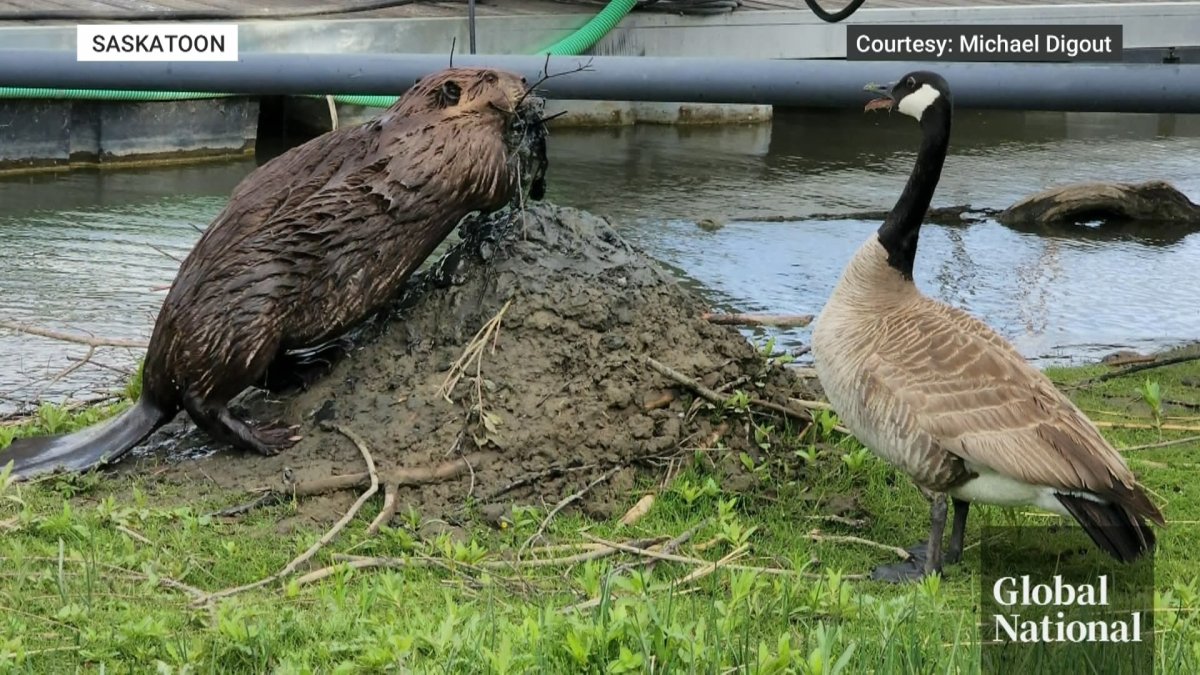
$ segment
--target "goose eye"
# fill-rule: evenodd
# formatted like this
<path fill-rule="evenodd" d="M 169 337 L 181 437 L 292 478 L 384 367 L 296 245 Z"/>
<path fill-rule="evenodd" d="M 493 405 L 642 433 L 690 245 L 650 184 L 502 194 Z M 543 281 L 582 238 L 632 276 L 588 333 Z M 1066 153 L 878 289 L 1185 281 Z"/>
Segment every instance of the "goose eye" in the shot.
<path fill-rule="evenodd" d="M 459 101 L 461 96 L 461 87 L 452 80 L 443 84 L 440 90 L 440 96 L 442 104 L 445 107 L 456 105 Z"/>
<path fill-rule="evenodd" d="M 911 77 L 907 78 L 907 82 L 908 86 L 914 88 L 916 87 L 916 83 L 915 78 L 910 76 Z"/>

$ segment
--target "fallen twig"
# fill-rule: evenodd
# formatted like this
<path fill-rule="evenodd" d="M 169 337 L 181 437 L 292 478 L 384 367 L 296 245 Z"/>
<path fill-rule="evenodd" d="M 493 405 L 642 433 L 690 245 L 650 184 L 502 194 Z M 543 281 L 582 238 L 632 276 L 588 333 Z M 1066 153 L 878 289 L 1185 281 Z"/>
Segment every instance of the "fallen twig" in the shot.
<path fill-rule="evenodd" d="M 1092 421 L 1095 426 L 1103 428 L 1119 428 L 1153 430 L 1175 431 L 1200 432 L 1200 426 L 1191 426 L 1165 423 L 1160 425 L 1148 423 L 1142 423 L 1121 421 L 1117 422 L 1101 421 Z"/>
<path fill-rule="evenodd" d="M 357 514 L 361 507 L 378 491 L 379 481 L 373 457 L 365 442 L 354 432 L 340 425 L 335 427 L 341 433 L 352 441 L 359 450 L 367 466 L 370 477 L 370 486 L 360 496 L 336 524 L 306 551 L 295 558 L 278 572 L 256 582 L 212 593 L 196 601 L 197 604 L 207 604 L 217 599 L 262 587 L 290 575 L 300 566 L 316 555 L 322 548 L 336 537 L 340 532 Z"/>
<path fill-rule="evenodd" d="M 1081 408 L 1082 411 L 1090 415 L 1095 414 L 1128 419 L 1147 419 L 1147 415 L 1132 412 L 1108 410 L 1088 408 Z M 1162 415 L 1161 420 L 1170 420 L 1186 422 L 1200 422 L 1200 417 L 1193 415 Z M 1163 403 L 1168 403 L 1168 401 L 1163 401 Z"/>
<path fill-rule="evenodd" d="M 183 263 L 182 259 L 149 242 L 146 242 L 146 245 L 162 255 L 178 263 Z"/>
<path fill-rule="evenodd" d="M 902 548 L 881 543 L 859 537 L 846 535 L 824 535 L 818 530 L 814 530 L 808 533 L 809 539 L 815 542 L 842 543 L 857 544 L 876 548 L 894 553 L 902 560 L 907 561 L 911 559 L 912 555 L 906 550 Z"/>
<path fill-rule="evenodd" d="M 295 581 L 297 585 L 302 586 L 322 580 L 343 569 L 365 569 L 381 567 L 397 568 L 409 565 L 407 559 L 372 557 L 363 557 L 350 560 L 344 560 L 332 565 L 321 568 L 297 577 Z"/>
<path fill-rule="evenodd" d="M 854 528 L 860 528 L 865 527 L 866 523 L 865 519 L 858 519 L 835 515 L 812 515 L 805 518 L 809 520 L 817 520 L 845 525 Z"/>
<path fill-rule="evenodd" d="M 509 492 L 529 485 L 544 478 L 557 476 L 566 473 L 594 469 L 597 465 L 589 464 L 576 467 L 566 467 L 556 466 L 521 477 L 487 495 L 479 500 L 479 503 L 484 504 L 490 503 Z"/>
<path fill-rule="evenodd" d="M 724 404 L 727 398 L 713 390 L 690 378 L 649 356 L 643 356 L 644 362 L 652 368 L 677 383 L 689 388 L 711 403 L 719 405 Z"/>
<path fill-rule="evenodd" d="M 333 554 L 335 564 L 315 570 L 297 578 L 296 584 L 305 585 L 327 578 L 341 569 L 367 569 L 379 567 L 394 568 L 417 566 L 436 566 L 450 569 L 446 561 L 427 556 L 414 556 L 407 558 L 402 558 Z M 620 552 L 620 549 L 599 545 L 582 544 L 591 548 L 575 555 L 556 558 L 517 560 L 505 559 L 484 561 L 474 566 L 483 569 L 505 569 L 521 567 L 533 567 L 566 566 L 610 556 Z M 629 541 L 626 545 L 638 548 L 645 548 L 662 542 L 662 537 Z"/>
<path fill-rule="evenodd" d="M 748 545 L 743 545 L 731 551 L 716 562 L 701 561 L 701 565 L 683 577 L 675 580 L 654 586 L 646 590 L 647 593 L 654 593 L 666 591 L 671 591 L 711 574 L 719 568 L 735 569 L 729 563 L 744 555 L 748 549 Z M 602 602 L 602 595 L 564 608 L 562 612 L 581 611 L 594 608 Z"/>
<path fill-rule="evenodd" d="M 1175 399 L 1163 399 L 1163 403 L 1165 404 L 1188 408 L 1194 410 L 1200 410 L 1200 403 Z"/>
<path fill-rule="evenodd" d="M 580 490 L 560 500 L 542 521 L 536 531 L 523 543 L 518 552 L 528 548 L 536 539 L 540 538 L 553 518 L 568 505 L 581 498 L 597 485 L 607 480 L 624 467 L 621 465 L 612 468 Z"/>
<path fill-rule="evenodd" d="M 242 515 L 258 508 L 280 503 L 285 495 L 283 491 L 265 490 L 256 498 L 248 502 L 216 511 L 209 514 L 210 517 L 230 517 Z"/>
<path fill-rule="evenodd" d="M 1141 465 L 1156 469 L 1167 469 L 1171 467 L 1165 463 L 1139 458 L 1129 458 L 1129 463 L 1133 465 Z"/>
<path fill-rule="evenodd" d="M 384 526 L 388 524 L 395 515 L 398 507 L 397 499 L 398 485 L 390 481 L 384 484 L 384 502 L 382 507 L 375 519 L 371 522 L 366 531 L 367 535 L 374 535 Z"/>
<path fill-rule="evenodd" d="M 638 549 L 622 544 L 605 540 L 585 532 L 580 535 L 590 541 L 615 548 L 619 550 L 659 560 L 697 566 L 709 565 L 712 561 L 681 555 L 656 551 L 652 549 Z M 800 573 L 796 571 L 778 568 L 759 567 L 743 565 L 727 565 L 727 569 L 758 572 L 777 575 L 795 575 Z"/>
<path fill-rule="evenodd" d="M 728 399 L 715 391 L 690 378 L 649 356 L 643 356 L 644 362 L 659 373 L 692 390 L 706 400 L 716 405 L 723 405 Z M 812 422 L 812 415 L 806 410 L 799 410 L 760 399 L 755 398 L 749 400 L 749 404 L 806 422 Z M 840 432 L 849 434 L 848 430 L 839 425 L 834 428 Z"/>
<path fill-rule="evenodd" d="M 509 566 L 516 567 L 536 567 L 572 565 L 609 556 L 621 552 L 619 549 L 599 544 L 592 544 L 592 548 L 579 554 L 558 558 L 529 558 L 522 560 L 508 560 L 488 561 L 484 566 L 493 567 Z M 655 537 L 626 542 L 626 545 L 641 549 L 647 549 L 663 542 L 664 537 Z"/>
<path fill-rule="evenodd" d="M 1200 360 L 1200 354 L 1192 354 L 1190 355 L 1173 357 L 1156 360 L 1148 363 L 1141 363 L 1100 375 L 1093 379 L 1096 382 L 1102 382 L 1146 370 L 1193 361 Z"/>
<path fill-rule="evenodd" d="M 793 398 L 788 398 L 789 403 L 797 405 L 809 410 L 832 410 L 832 406 L 828 403 L 823 401 L 809 400 Z"/>
<path fill-rule="evenodd" d="M 330 131 L 337 130 L 339 127 L 339 118 L 336 103 L 332 95 L 326 95 L 326 101 L 330 116 Z"/>
<path fill-rule="evenodd" d="M 153 542 L 144 536 L 123 525 L 117 525 L 115 529 L 140 542 L 146 545 L 153 546 Z"/>
<path fill-rule="evenodd" d="M 602 545 L 590 542 L 569 542 L 571 543 L 552 544 L 534 547 L 532 547 L 527 551 L 530 555 L 565 551 L 572 551 L 580 549 L 592 550 L 604 548 Z"/>
<path fill-rule="evenodd" d="M 6 321 L 0 321 L 0 328 L 11 330 L 37 336 L 94 347 L 119 347 L 144 349 L 148 346 L 146 342 L 135 340 L 104 338 L 69 333 Z"/>
<path fill-rule="evenodd" d="M 297 498 L 324 494 L 367 486 L 374 479 L 371 471 L 359 473 L 345 474 L 292 484 L 283 489 L 270 488 L 250 502 L 218 511 L 210 515 L 217 516 L 240 515 L 257 508 L 276 504 L 289 497 Z M 383 484 L 391 484 L 394 488 L 409 487 L 452 480 L 467 472 L 472 461 L 477 464 L 491 459 L 495 453 L 479 452 L 441 463 L 432 467 L 400 467 L 377 474 Z"/>
<path fill-rule="evenodd" d="M 1200 436 L 1190 436 L 1182 438 L 1122 448 L 1122 451 L 1133 451 L 1162 448 L 1196 442 L 1200 442 Z"/>
<path fill-rule="evenodd" d="M 744 556 L 749 549 L 749 544 L 743 544 L 730 552 L 717 561 L 697 569 L 685 576 L 666 585 L 665 590 L 689 583 L 715 572 L 719 567 L 728 566 L 732 561 Z"/>
<path fill-rule="evenodd" d="M 703 519 L 703 520 L 674 538 L 668 541 L 662 546 L 656 549 L 659 553 L 672 554 L 681 546 L 692 539 L 697 532 L 705 527 L 712 521 L 711 517 Z M 652 558 L 645 561 L 645 567 L 647 571 L 652 570 L 659 560 Z M 619 574 L 632 568 L 632 565 L 625 564 L 613 571 L 613 574 Z"/>
<path fill-rule="evenodd" d="M 68 562 L 84 565 L 95 565 L 130 578 L 142 581 L 153 581 L 158 585 L 169 589 L 183 592 L 197 598 L 207 595 L 205 591 L 154 571 L 153 579 L 149 574 L 109 563 L 64 556 L 60 552 L 60 556 L 31 556 L 21 557 L 22 561 L 33 561 L 52 562 L 59 565 L 61 575 L 63 565 Z M 11 558 L 4 556 L 0 556 L 0 561 L 10 562 Z"/>
<path fill-rule="evenodd" d="M 503 316 L 512 303 L 510 298 L 498 312 L 481 327 L 465 348 L 459 358 L 451 367 L 437 393 L 450 402 L 454 402 L 450 398 L 450 394 L 466 372 L 466 368 L 475 360 L 476 365 L 477 388 L 480 386 L 482 356 L 489 340 L 495 334 L 498 338 L 498 332 Z M 492 351 L 495 351 L 495 343 L 493 339 Z M 481 408 L 483 401 L 479 401 Z"/>
<path fill-rule="evenodd" d="M 713 324 L 724 325 L 769 326 L 786 328 L 807 326 L 811 323 L 814 317 L 810 315 L 782 315 L 731 313 L 710 313 L 703 313 L 701 318 Z"/>
<path fill-rule="evenodd" d="M 87 347 L 87 351 L 85 355 L 59 371 L 47 381 L 43 382 L 36 392 L 35 391 L 29 398 L 34 401 L 38 401 L 48 389 L 75 371 L 88 364 L 95 353 L 97 347 L 93 345 Z"/>

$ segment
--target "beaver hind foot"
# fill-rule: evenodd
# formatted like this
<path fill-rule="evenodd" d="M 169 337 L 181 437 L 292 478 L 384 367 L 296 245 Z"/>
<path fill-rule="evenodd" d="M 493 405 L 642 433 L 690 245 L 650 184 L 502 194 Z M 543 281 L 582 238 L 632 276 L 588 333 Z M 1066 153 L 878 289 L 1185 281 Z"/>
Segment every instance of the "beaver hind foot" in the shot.
<path fill-rule="evenodd" d="M 234 416 L 225 403 L 201 399 L 195 396 L 189 395 L 184 398 L 184 407 L 196 424 L 213 439 L 227 443 L 241 450 L 254 452 L 266 456 L 273 456 L 290 447 L 296 442 L 293 428 L 278 423 L 265 425 L 255 428 Z"/>

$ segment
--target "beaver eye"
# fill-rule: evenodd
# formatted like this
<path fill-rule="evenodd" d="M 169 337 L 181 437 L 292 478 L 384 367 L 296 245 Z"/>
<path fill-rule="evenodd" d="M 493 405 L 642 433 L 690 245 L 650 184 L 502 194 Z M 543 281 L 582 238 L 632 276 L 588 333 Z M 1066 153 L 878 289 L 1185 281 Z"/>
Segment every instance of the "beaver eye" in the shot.
<path fill-rule="evenodd" d="M 498 77 L 495 72 L 487 71 L 484 76 L 485 81 L 490 84 L 494 84 L 498 82 Z"/>
<path fill-rule="evenodd" d="M 448 81 L 441 86 L 440 93 L 440 99 L 443 107 L 457 105 L 461 96 L 461 88 L 456 82 Z"/>

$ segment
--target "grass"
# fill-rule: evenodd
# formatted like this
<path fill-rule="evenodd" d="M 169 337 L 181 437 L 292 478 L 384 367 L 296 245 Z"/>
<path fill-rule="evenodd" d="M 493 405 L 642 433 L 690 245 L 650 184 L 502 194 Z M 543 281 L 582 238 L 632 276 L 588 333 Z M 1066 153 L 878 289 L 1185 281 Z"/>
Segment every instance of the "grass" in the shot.
<path fill-rule="evenodd" d="M 280 534 L 278 523 L 298 508 L 294 503 L 258 510 L 236 521 L 205 516 L 245 496 L 156 482 L 148 476 L 59 478 L 31 485 L 9 484 L 0 489 L 0 673 L 99 672 L 203 673 L 528 672 L 978 673 L 979 536 L 981 526 L 1046 522 L 1042 515 L 983 507 L 973 508 L 966 560 L 940 577 L 901 587 L 850 579 L 893 555 L 869 546 L 810 541 L 812 528 L 904 547 L 924 537 L 929 509 L 911 484 L 847 438 L 836 437 L 832 415 L 824 415 L 815 433 L 798 435 L 777 421 L 753 418 L 735 399 L 722 414 L 753 422 L 750 433 L 771 460 L 757 464 L 748 456 L 735 457 L 755 478 L 753 487 L 734 493 L 700 460 L 661 489 L 648 483 L 626 495 L 626 509 L 650 492 L 658 492 L 647 514 L 631 525 L 583 520 L 567 511 L 549 521 L 544 540 L 571 549 L 525 551 L 525 559 L 560 557 L 596 550 L 595 537 L 618 542 L 695 532 L 675 554 L 752 567 L 812 570 L 811 574 L 776 574 L 665 561 L 647 570 L 647 558 L 623 553 L 573 564 L 505 565 L 542 523 L 549 509 L 516 509 L 500 529 L 469 524 L 460 537 L 419 538 L 422 514 L 409 513 L 373 537 L 364 532 L 381 503 L 376 499 L 313 561 L 316 567 L 334 564 L 334 553 L 392 558 L 391 569 L 341 569 L 313 584 L 291 580 L 204 605 L 194 604 L 197 594 L 255 581 L 279 570 L 324 533 L 314 526 Z M 1196 480 L 1198 441 L 1125 454 L 1172 522 L 1161 534 L 1156 566 L 1156 666 L 1163 672 L 1195 672 L 1200 666 L 1200 620 L 1196 618 L 1200 541 L 1191 525 L 1200 519 L 1200 481 Z M 1175 428 L 1200 426 L 1200 361 L 1080 386 L 1103 368 L 1052 369 L 1049 373 L 1097 421 L 1119 449 L 1197 434 Z M 26 427 L 1 427 L 8 436 L 70 428 L 112 410 L 65 417 L 45 407 Z M 837 505 L 852 503 L 870 517 L 860 526 L 823 520 Z M 1157 412 L 1145 396 L 1147 375 L 1157 386 Z"/>

